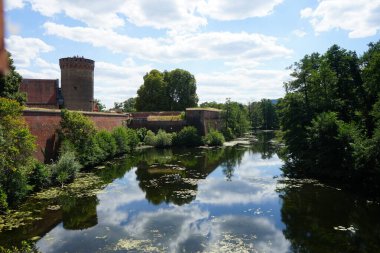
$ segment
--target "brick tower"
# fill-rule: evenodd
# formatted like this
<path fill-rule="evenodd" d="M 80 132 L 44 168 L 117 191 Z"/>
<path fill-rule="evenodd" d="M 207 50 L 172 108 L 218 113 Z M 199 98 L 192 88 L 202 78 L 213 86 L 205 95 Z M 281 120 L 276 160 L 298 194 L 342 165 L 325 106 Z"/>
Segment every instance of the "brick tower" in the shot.
<path fill-rule="evenodd" d="M 64 107 L 71 110 L 93 111 L 94 97 L 94 66 L 95 64 L 93 60 L 88 59 L 81 57 L 69 57 L 65 58 L 61 58 L 59 61 L 61 72 L 61 85 L 62 93 L 64 100 Z"/>

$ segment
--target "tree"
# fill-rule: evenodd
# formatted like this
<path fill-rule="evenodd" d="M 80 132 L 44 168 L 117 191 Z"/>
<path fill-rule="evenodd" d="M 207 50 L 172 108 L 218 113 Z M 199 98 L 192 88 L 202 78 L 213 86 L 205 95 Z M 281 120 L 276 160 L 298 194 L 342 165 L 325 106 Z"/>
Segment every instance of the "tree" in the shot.
<path fill-rule="evenodd" d="M 184 110 L 189 107 L 193 107 L 197 106 L 198 101 L 198 97 L 196 93 L 196 81 L 193 75 L 189 72 L 185 70 L 180 69 L 176 69 L 169 72 L 164 72 L 165 80 L 167 84 L 167 91 L 169 98 L 169 106 L 170 110 Z"/>
<path fill-rule="evenodd" d="M 3 76 L 0 77 L 0 97 L 3 97 L 15 100 L 19 102 L 21 104 L 25 102 L 26 100 L 26 94 L 24 93 L 20 93 L 19 91 L 19 87 L 22 81 L 22 79 L 21 75 L 17 72 L 15 67 L 13 64 L 13 60 L 10 53 L 8 53 L 8 55 L 9 73 L 7 75 Z"/>
<path fill-rule="evenodd" d="M 301 176 L 308 176 L 347 183 L 351 187 L 360 187 L 368 192 L 373 192 L 377 194 L 380 189 L 380 135 L 379 118 L 380 104 L 379 100 L 380 84 L 380 76 L 378 70 L 380 66 L 380 42 L 369 44 L 369 50 L 359 59 L 355 52 L 345 50 L 336 45 L 331 46 L 323 55 L 316 54 L 307 55 L 296 63 L 292 75 L 294 79 L 284 85 L 287 93 L 278 105 L 283 139 L 286 145 L 285 152 L 286 164 L 283 169 L 286 175 Z"/>
<path fill-rule="evenodd" d="M 228 140 L 232 139 L 236 137 L 240 137 L 249 130 L 249 126 L 248 113 L 247 109 L 244 105 L 237 102 L 232 102 L 228 97 L 224 105 L 224 110 L 222 111 L 223 127 L 222 131 L 224 135 L 224 137 Z"/>
<path fill-rule="evenodd" d="M 135 112 L 136 110 L 136 98 L 134 97 L 130 98 L 129 98 L 123 102 L 123 109 L 122 107 L 123 112 Z"/>
<path fill-rule="evenodd" d="M 151 111 L 174 110 L 184 110 L 189 107 L 197 107 L 198 99 L 196 92 L 196 82 L 194 76 L 187 71 L 179 69 L 168 72 L 166 71 L 162 73 L 157 70 L 152 70 L 144 76 L 144 83 L 137 92 L 136 104 L 135 106 L 138 111 Z"/>
<path fill-rule="evenodd" d="M 18 202 L 26 195 L 30 188 L 27 183 L 27 176 L 31 173 L 33 165 L 33 159 L 32 155 L 35 149 L 35 138 L 30 132 L 28 127 L 22 117 L 22 106 L 20 106 L 18 102 L 5 98 L 0 98 L 0 195 L 2 190 L 7 196 L 8 203 L 13 202 Z"/>
<path fill-rule="evenodd" d="M 168 97 L 166 91 L 167 84 L 164 80 L 164 76 L 160 71 L 156 70 L 152 70 L 144 76 L 144 84 L 138 89 L 137 93 L 138 95 L 136 99 L 136 109 L 139 111 L 154 111 L 169 110 L 169 104 Z"/>
<path fill-rule="evenodd" d="M 212 102 L 204 102 L 200 104 L 200 107 L 203 108 L 208 108 L 223 109 L 224 105 L 223 103 L 218 103 L 214 101 L 210 101 Z"/>
<path fill-rule="evenodd" d="M 129 98 L 123 102 L 115 102 L 114 105 L 114 109 L 123 111 L 124 112 L 136 112 L 136 98 L 132 97 L 133 98 Z"/>
<path fill-rule="evenodd" d="M 256 129 L 267 129 L 265 130 L 274 129 L 278 129 L 278 118 L 276 109 L 275 105 L 273 105 L 272 101 L 268 99 L 263 99 L 259 102 L 254 102 L 249 104 L 248 107 L 249 115 L 252 127 Z"/>
<path fill-rule="evenodd" d="M 97 107 L 99 112 L 104 112 L 106 108 L 107 107 L 103 104 L 101 102 L 99 99 L 95 99 L 95 103 Z"/>

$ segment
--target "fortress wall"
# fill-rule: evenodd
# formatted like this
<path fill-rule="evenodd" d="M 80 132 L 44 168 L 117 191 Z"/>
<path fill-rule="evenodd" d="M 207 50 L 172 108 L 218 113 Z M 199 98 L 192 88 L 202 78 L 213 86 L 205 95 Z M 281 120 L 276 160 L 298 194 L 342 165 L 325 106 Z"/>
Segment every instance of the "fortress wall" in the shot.
<path fill-rule="evenodd" d="M 37 150 L 36 148 L 35 156 L 38 160 L 48 162 L 56 156 L 58 141 L 57 131 L 60 125 L 61 115 L 60 110 L 36 109 L 28 108 L 23 111 L 24 118 L 28 125 L 31 132 L 36 138 Z M 98 129 L 112 130 L 114 127 L 125 125 L 125 123 L 129 117 L 125 115 L 121 114 L 100 113 L 82 112 L 93 121 Z"/>

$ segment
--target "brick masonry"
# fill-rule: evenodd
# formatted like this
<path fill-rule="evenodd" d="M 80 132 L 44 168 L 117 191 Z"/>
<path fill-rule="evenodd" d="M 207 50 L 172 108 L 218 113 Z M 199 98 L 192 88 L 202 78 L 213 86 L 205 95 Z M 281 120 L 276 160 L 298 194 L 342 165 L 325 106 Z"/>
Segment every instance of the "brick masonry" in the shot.
<path fill-rule="evenodd" d="M 58 79 L 23 79 L 20 85 L 20 91 L 26 93 L 27 97 L 27 101 L 26 105 L 29 107 L 36 107 L 52 109 L 58 109 Z"/>
<path fill-rule="evenodd" d="M 35 157 L 40 161 L 48 162 L 55 157 L 57 150 L 57 131 L 59 128 L 61 118 L 61 114 L 60 110 L 49 110 L 28 108 L 23 111 L 24 118 L 28 125 L 31 132 L 36 138 L 37 148 L 35 152 Z M 95 124 L 98 129 L 112 130 L 115 127 L 124 125 L 129 118 L 129 116 L 122 114 L 101 113 L 89 112 L 83 112 L 83 114 L 89 117 Z"/>

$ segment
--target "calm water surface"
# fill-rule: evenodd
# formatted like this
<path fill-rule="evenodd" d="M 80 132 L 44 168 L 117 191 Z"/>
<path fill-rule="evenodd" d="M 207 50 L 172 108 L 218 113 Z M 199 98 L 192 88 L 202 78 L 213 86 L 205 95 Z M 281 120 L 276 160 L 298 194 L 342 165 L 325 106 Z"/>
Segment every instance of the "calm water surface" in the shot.
<path fill-rule="evenodd" d="M 326 186 L 311 180 L 288 180 L 281 177 L 282 160 L 277 156 L 275 148 L 268 142 L 273 133 L 261 133 L 254 144 L 218 149 L 194 149 L 146 150 L 127 158 L 119 159 L 96 169 L 94 175 L 88 176 L 62 192 L 53 189 L 32 198 L 16 213 L 4 219 L 21 219 L 14 228 L 4 227 L 0 235 L 0 245 L 16 245 L 19 241 L 33 238 L 40 252 L 380 252 L 380 205 L 342 190 Z M 29 217 L 20 218 L 25 212 Z"/>

